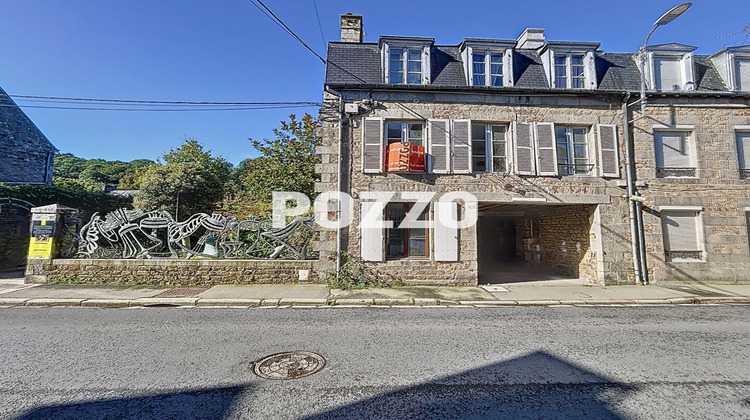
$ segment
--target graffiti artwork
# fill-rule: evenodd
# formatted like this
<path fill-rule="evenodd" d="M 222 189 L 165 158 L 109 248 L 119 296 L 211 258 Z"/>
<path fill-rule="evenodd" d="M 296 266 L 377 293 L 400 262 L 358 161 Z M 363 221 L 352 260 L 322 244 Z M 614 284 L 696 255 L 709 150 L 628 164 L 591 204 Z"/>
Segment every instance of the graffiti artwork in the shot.
<path fill-rule="evenodd" d="M 144 212 L 140 210 L 119 209 L 103 216 L 95 213 L 90 222 L 81 228 L 78 243 L 78 258 L 189 258 L 194 257 L 252 259 L 308 259 L 313 235 L 313 217 L 297 217 L 282 228 L 272 228 L 272 220 L 258 220 L 251 218 L 240 221 L 234 216 L 198 213 L 181 222 L 176 222 L 168 211 Z"/>

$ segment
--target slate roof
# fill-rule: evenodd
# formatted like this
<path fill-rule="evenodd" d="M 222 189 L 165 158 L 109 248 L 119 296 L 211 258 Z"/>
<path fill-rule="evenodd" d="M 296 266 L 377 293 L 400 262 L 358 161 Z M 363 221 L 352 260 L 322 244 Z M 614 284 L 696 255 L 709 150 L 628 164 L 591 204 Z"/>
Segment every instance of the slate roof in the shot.
<path fill-rule="evenodd" d="M 381 58 L 379 46 L 375 43 L 352 43 L 330 42 L 328 52 L 328 62 L 325 80 L 326 85 L 388 85 L 382 81 Z M 640 72 L 633 53 L 612 53 L 596 52 L 597 82 L 599 91 L 640 91 Z M 434 45 L 431 51 L 431 86 L 442 87 L 467 87 L 463 64 L 458 46 L 442 46 Z M 515 84 L 516 88 L 549 90 L 549 85 L 539 53 L 535 50 L 515 49 L 513 55 Z M 708 56 L 696 55 L 694 59 L 696 71 L 696 91 L 728 91 L 721 78 Z"/>
<path fill-rule="evenodd" d="M 8 142 L 27 149 L 42 151 L 58 151 L 55 147 L 27 116 L 15 103 L 1 87 L 0 90 L 0 137 L 4 142 Z"/>

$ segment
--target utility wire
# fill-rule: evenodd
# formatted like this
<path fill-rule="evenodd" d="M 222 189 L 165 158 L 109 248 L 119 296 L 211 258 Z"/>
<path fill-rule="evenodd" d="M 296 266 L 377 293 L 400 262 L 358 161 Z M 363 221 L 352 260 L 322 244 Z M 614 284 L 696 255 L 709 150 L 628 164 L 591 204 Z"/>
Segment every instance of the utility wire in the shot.
<path fill-rule="evenodd" d="M 63 97 L 51 96 L 20 95 L 10 94 L 9 97 L 16 98 L 23 100 L 47 100 L 70 101 L 103 102 L 121 103 L 171 105 L 262 105 L 316 105 L 321 103 L 314 101 L 285 101 L 263 102 L 226 102 L 204 101 L 168 101 L 146 100 L 113 99 L 91 98 Z"/>
<path fill-rule="evenodd" d="M 270 18 L 278 25 L 299 42 L 308 50 L 324 63 L 327 61 L 310 47 L 279 18 L 260 0 L 248 0 L 259 9 L 262 7 L 261 12 L 265 8 L 264 14 Z"/>
<path fill-rule="evenodd" d="M 282 109 L 303 108 L 315 106 L 320 106 L 320 104 L 314 105 L 291 105 L 242 107 L 220 108 L 128 108 L 106 107 L 89 107 L 83 106 L 79 107 L 65 106 L 24 105 L 23 108 L 50 109 L 77 110 L 102 111 L 128 111 L 151 112 L 173 112 L 218 111 L 262 110 L 269 109 Z M 16 105 L 8 104 L 0 104 L 0 107 L 16 107 Z"/>
<path fill-rule="evenodd" d="M 316 1 L 317 0 L 312 0 L 314 7 L 319 28 L 323 44 L 323 46 L 327 53 L 327 45 L 323 31 L 321 23 L 317 6 Z"/>

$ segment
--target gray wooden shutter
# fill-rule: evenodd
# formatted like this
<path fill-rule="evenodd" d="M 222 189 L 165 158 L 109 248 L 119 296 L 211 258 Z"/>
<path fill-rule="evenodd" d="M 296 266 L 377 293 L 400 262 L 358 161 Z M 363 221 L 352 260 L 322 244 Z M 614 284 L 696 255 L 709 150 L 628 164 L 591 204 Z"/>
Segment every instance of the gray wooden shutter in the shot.
<path fill-rule="evenodd" d="M 458 214 L 458 203 L 454 202 L 434 202 L 434 219 L 433 223 L 434 229 L 434 261 L 454 262 L 459 260 L 459 254 L 458 229 L 452 226 L 443 225 L 439 220 L 457 220 Z"/>
<path fill-rule="evenodd" d="M 452 123 L 451 140 L 452 146 L 452 169 L 453 173 L 467 174 L 471 173 L 471 143 L 470 132 L 471 120 L 454 120 Z"/>
<path fill-rule="evenodd" d="M 361 223 L 367 213 L 376 206 L 383 208 L 383 203 L 363 201 L 360 207 L 360 238 L 361 258 L 365 261 L 384 261 L 384 227 L 370 227 L 366 226 Z"/>
<path fill-rule="evenodd" d="M 364 119 L 362 141 L 362 168 L 364 173 L 381 173 L 383 170 L 383 157 L 384 153 L 383 144 L 383 118 L 368 117 Z"/>
<path fill-rule="evenodd" d="M 534 145 L 532 131 L 533 124 L 529 123 L 514 122 L 514 128 L 515 138 L 514 157 L 516 173 L 520 175 L 535 175 L 535 168 Z"/>
<path fill-rule="evenodd" d="M 544 176 L 555 176 L 558 174 L 557 167 L 557 157 L 556 148 L 555 129 L 553 123 L 535 123 L 536 143 L 536 149 L 538 164 L 538 174 Z"/>
<path fill-rule="evenodd" d="M 669 212 L 671 213 L 661 212 L 662 219 L 665 250 L 670 251 L 700 251 L 700 247 L 698 243 L 698 233 L 697 229 L 698 213 L 690 211 L 691 212 Z"/>
<path fill-rule="evenodd" d="M 449 173 L 450 149 L 450 132 L 449 120 L 445 119 L 430 119 L 428 122 L 429 137 L 428 152 L 429 171 L 433 173 L 445 174 Z"/>
<path fill-rule="evenodd" d="M 601 124 L 597 126 L 598 135 L 599 161 L 599 172 L 601 177 L 609 177 L 620 178 L 619 152 L 617 134 L 617 126 Z"/>

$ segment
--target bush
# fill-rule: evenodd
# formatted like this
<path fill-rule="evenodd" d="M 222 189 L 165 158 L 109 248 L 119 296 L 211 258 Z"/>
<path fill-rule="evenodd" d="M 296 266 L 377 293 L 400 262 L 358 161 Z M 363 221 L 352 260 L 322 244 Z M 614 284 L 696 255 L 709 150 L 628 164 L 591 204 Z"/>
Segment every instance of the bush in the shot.
<path fill-rule="evenodd" d="M 0 183 L 0 197 L 10 197 L 25 200 L 37 206 L 43 206 L 51 204 L 57 204 L 78 209 L 85 214 L 90 214 L 94 212 L 106 213 L 122 207 L 129 207 L 129 200 L 118 197 L 110 196 L 102 192 L 89 191 L 73 183 L 62 185 L 9 185 Z"/>
<path fill-rule="evenodd" d="M 349 254 L 343 251 L 342 256 L 343 264 L 337 273 L 335 269 L 327 271 L 325 275 L 327 284 L 329 288 L 342 289 L 358 289 L 378 287 L 387 287 L 388 283 L 381 281 L 376 276 L 366 274 L 360 262 Z"/>

